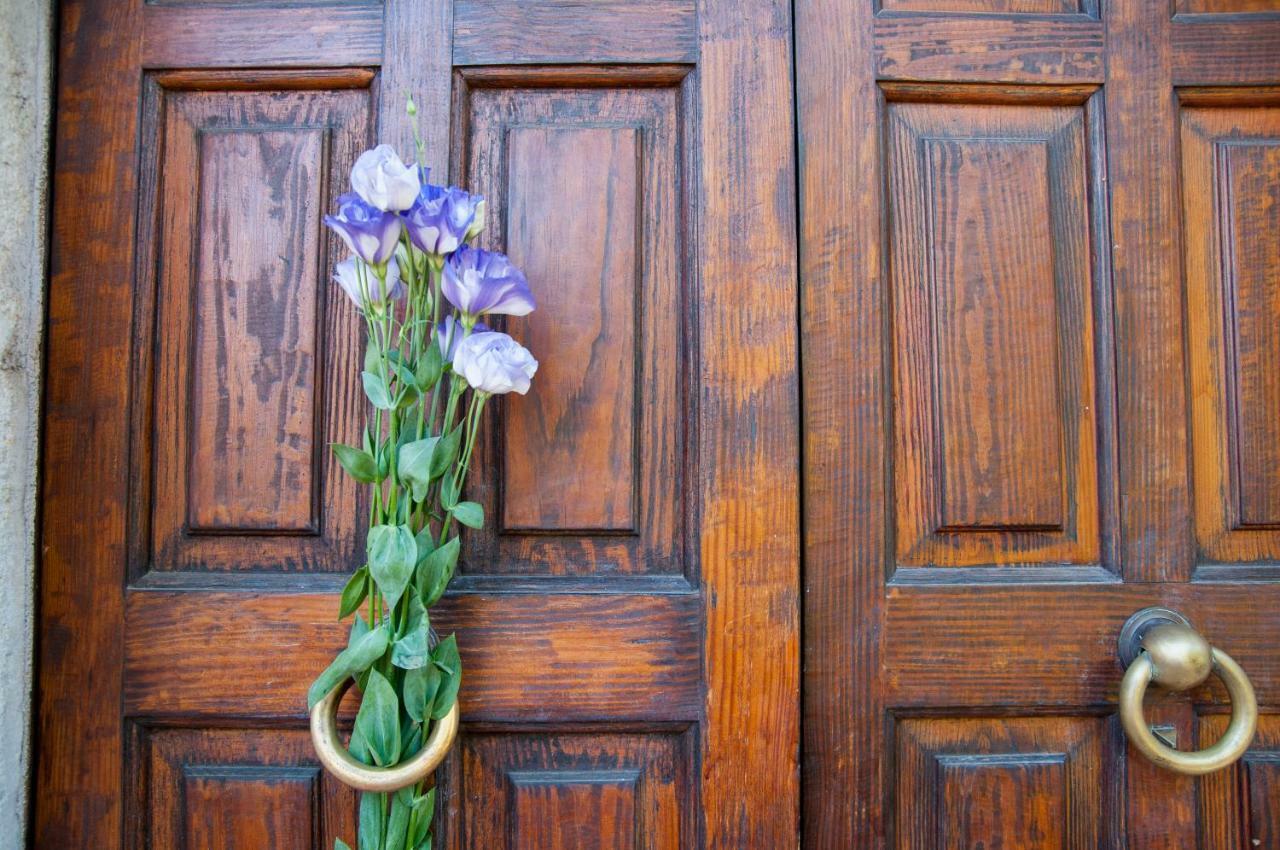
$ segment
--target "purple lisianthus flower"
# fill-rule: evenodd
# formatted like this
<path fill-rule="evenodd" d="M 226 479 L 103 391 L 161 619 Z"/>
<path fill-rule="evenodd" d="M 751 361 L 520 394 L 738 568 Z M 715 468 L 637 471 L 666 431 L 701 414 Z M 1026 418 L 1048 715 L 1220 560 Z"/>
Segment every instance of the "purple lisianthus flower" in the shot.
<path fill-rule="evenodd" d="M 383 211 L 367 203 L 356 193 L 348 193 L 338 197 L 338 215 L 326 215 L 323 222 L 335 231 L 355 254 L 369 264 L 379 266 L 387 262 L 393 255 L 402 226 L 400 219 L 396 214 Z"/>
<path fill-rule="evenodd" d="M 466 335 L 466 331 L 461 322 L 456 319 L 453 315 L 449 315 L 436 326 L 436 337 L 445 361 L 450 363 L 453 359 L 458 345 Z M 473 333 L 489 332 L 491 330 L 484 322 L 476 322 L 473 328 Z"/>
<path fill-rule="evenodd" d="M 414 204 L 403 214 L 410 238 L 416 247 L 428 254 L 443 256 L 455 251 L 469 236 L 479 232 L 477 221 L 483 222 L 484 198 L 455 187 L 446 187 L 426 184 L 421 187 Z"/>
<path fill-rule="evenodd" d="M 366 203 L 383 211 L 399 212 L 412 206 L 417 198 L 420 188 L 419 172 L 416 166 L 404 164 L 390 145 L 383 144 L 361 154 L 351 171 L 351 183 L 354 190 Z"/>
<path fill-rule="evenodd" d="M 375 270 L 358 257 L 351 257 L 337 264 L 334 273 L 334 279 L 359 309 L 364 310 L 364 299 L 362 291 L 362 276 L 364 286 L 368 291 L 370 303 L 383 304 L 389 299 L 399 299 L 404 293 L 397 262 L 393 259 L 388 262 L 385 269 L 385 283 L 380 280 Z"/>
<path fill-rule="evenodd" d="M 471 334 L 461 341 L 456 348 L 453 361 L 453 370 L 464 377 L 474 390 L 491 395 L 515 392 L 524 395 L 539 365 L 530 352 L 505 333 L 491 331 Z"/>
<path fill-rule="evenodd" d="M 476 249 L 464 245 L 455 252 L 443 266 L 442 292 L 449 301 L 466 316 L 473 317 L 488 313 L 522 316 L 534 311 L 536 304 L 523 273 L 512 264 L 505 254 Z"/>

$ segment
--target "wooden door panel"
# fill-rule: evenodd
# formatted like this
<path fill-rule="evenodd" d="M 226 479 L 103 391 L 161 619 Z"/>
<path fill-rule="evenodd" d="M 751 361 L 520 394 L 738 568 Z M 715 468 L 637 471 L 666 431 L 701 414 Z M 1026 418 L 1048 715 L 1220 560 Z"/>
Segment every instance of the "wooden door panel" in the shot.
<path fill-rule="evenodd" d="M 467 740 L 462 769 L 466 777 L 462 805 L 468 846 L 548 850 L 676 850 L 696 844 L 688 803 L 692 769 L 690 740 L 687 734 L 653 732 L 644 734 L 478 734 Z"/>
<path fill-rule="evenodd" d="M 412 151 L 403 94 L 415 95 L 432 176 L 489 196 L 486 246 L 507 250 L 527 272 L 542 309 L 506 324 L 543 362 L 534 394 L 493 403 L 476 488 L 491 525 L 469 539 L 455 584 L 432 617 L 438 631 L 457 632 L 465 669 L 462 743 L 442 770 L 439 847 L 784 847 L 794 843 L 798 803 L 798 445 L 790 4 L 780 2 L 429 0 L 257 2 L 72 0 L 63 6 L 44 494 L 41 669 L 36 845 L 331 847 L 335 833 L 351 840 L 352 796 L 334 791 L 312 762 L 305 732 L 305 688 L 347 639 L 335 612 L 344 575 L 360 563 L 366 502 L 329 457 L 328 442 L 358 442 L 360 322 L 329 279 L 340 245 L 320 224 L 358 152 L 379 139 Z"/>
<path fill-rule="evenodd" d="M 659 66 L 646 78 L 632 72 L 621 80 L 597 71 L 563 69 L 556 80 L 514 71 L 498 74 L 462 71 L 455 96 L 467 133 L 456 145 L 463 181 L 490 199 L 490 220 L 480 243 L 508 253 L 534 280 L 545 280 L 538 311 L 504 325 L 540 355 L 540 395 L 503 400 L 490 439 L 477 453 L 485 478 L 473 491 L 495 523 L 467 541 L 473 554 L 462 569 L 466 576 L 667 577 L 686 589 L 695 574 L 686 554 L 697 530 L 689 519 L 685 485 L 694 471 L 687 438 L 697 409 L 689 395 L 688 352 L 696 350 L 683 222 L 689 221 L 682 124 L 689 95 L 686 69 Z"/>
<path fill-rule="evenodd" d="M 182 580 L 174 573 L 327 571 L 346 572 L 358 552 L 358 487 L 330 457 L 331 442 L 358 443 L 359 386 L 351 371 L 337 367 L 359 355 L 358 320 L 327 277 L 337 251 L 318 221 L 345 186 L 343 165 L 370 144 L 370 75 L 350 75 L 347 89 L 310 89 L 311 80 L 228 74 L 215 78 L 158 74 L 147 79 L 142 120 L 149 156 L 140 187 L 142 272 L 137 293 L 133 455 L 140 462 L 130 502 L 135 506 L 130 576 L 144 583 Z"/>
<path fill-rule="evenodd" d="M 1188 307 L 1188 345 L 1191 392 L 1196 535 L 1202 562 L 1213 564 L 1254 564 L 1280 561 L 1280 417 L 1280 383 L 1269 378 L 1280 366 L 1280 341 L 1275 330 L 1280 321 L 1280 296 L 1274 284 L 1280 268 L 1280 187 L 1274 177 L 1280 173 L 1280 108 L 1219 106 L 1188 106 L 1181 109 L 1182 184 Z"/>
<path fill-rule="evenodd" d="M 1275 5 L 1128 2 L 1050 8 L 1050 4 L 807 0 L 797 3 L 806 490 L 805 844 L 812 847 L 1127 846 L 1150 848 L 1245 846 L 1196 803 L 1197 782 L 1158 769 L 1126 747 L 1115 720 L 1117 634 L 1131 613 L 1155 603 L 1176 608 L 1247 669 L 1264 707 L 1280 702 L 1280 596 L 1274 547 L 1276 360 L 1276 239 L 1280 158 L 1274 157 L 1280 41 Z M 1227 694 L 1213 681 L 1189 695 L 1148 698 L 1148 719 L 1176 726 L 1184 748 L 1211 741 L 1222 727 Z M 1239 779 L 1215 780 L 1212 805 L 1268 836 L 1276 818 L 1253 800 L 1271 793 L 1266 732 L 1236 774 L 1258 773 L 1257 793 Z"/>
<path fill-rule="evenodd" d="M 1118 800 L 1107 799 L 1101 779 L 1115 772 L 1114 746 L 1117 730 L 1102 717 L 966 718 L 904 718 L 896 722 L 895 754 L 898 774 L 895 798 L 899 847 L 915 850 L 967 850 L 974 847 L 1081 850 L 1110 846 L 1117 840 Z"/>
<path fill-rule="evenodd" d="M 887 103 L 889 254 L 894 330 L 894 492 L 897 503 L 895 580 L 912 580 L 911 569 L 955 566 L 1104 564 L 1103 530 L 1114 523 L 1107 472 L 1109 441 L 1096 387 L 1110 385 L 1109 374 L 1096 375 L 1090 173 L 1084 105 L 949 103 L 943 87 L 929 101 L 921 90 L 911 91 L 912 101 Z"/>
<path fill-rule="evenodd" d="M 1280 714 L 1264 713 L 1260 715 L 1255 743 L 1241 761 L 1224 771 L 1204 777 L 1199 800 L 1199 809 L 1203 832 L 1202 846 L 1208 848 L 1264 848 L 1280 844 L 1280 826 L 1274 814 L 1280 809 Z M 1211 742 L 1221 735 L 1230 721 L 1224 714 L 1198 717 L 1197 737 L 1200 741 Z"/>
<path fill-rule="evenodd" d="M 148 771 L 147 787 L 142 790 L 151 846 L 217 850 L 257 850 L 268 847 L 306 846 L 333 847 L 334 838 L 355 835 L 356 794 L 333 779 L 314 763 L 308 735 L 303 730 L 187 729 L 139 729 L 139 752 L 145 754 Z"/>

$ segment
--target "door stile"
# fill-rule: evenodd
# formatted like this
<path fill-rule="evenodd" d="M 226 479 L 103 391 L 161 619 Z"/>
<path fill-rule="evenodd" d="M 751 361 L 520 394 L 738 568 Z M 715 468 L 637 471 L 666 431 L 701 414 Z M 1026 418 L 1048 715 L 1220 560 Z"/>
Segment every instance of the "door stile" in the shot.
<path fill-rule="evenodd" d="M 106 846 L 118 846 L 122 836 L 122 757 L 125 745 L 118 704 L 123 672 L 126 503 L 130 470 L 127 449 L 129 390 L 125 365 L 130 360 L 137 176 L 134 169 L 141 79 L 141 4 L 70 3 L 61 10 L 57 106 L 46 349 L 59 354 L 48 358 L 45 382 L 38 609 L 38 689 L 34 765 L 33 840 L 37 847 L 75 847 L 83 836 L 101 836 Z M 85 240 L 81 250 L 64 250 L 64 238 Z"/>
<path fill-rule="evenodd" d="M 882 633 L 882 594 L 890 566 L 883 554 L 893 550 L 889 518 L 888 376 L 889 364 L 882 194 L 881 97 L 876 82 L 873 39 L 874 3 L 837 0 L 804 0 L 795 4 L 799 178 L 802 367 L 804 540 L 803 547 L 803 847 L 884 847 L 886 817 L 884 796 L 864 792 L 886 787 L 891 727 L 832 718 L 884 718 L 885 700 L 872 677 L 848 673 L 880 669 L 878 635 Z"/>

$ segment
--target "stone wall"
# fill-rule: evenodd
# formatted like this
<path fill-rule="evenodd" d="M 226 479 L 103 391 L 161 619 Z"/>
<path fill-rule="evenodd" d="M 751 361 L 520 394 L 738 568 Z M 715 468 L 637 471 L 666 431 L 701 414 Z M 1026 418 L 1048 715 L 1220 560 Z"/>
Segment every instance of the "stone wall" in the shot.
<path fill-rule="evenodd" d="M 53 0 L 0 0 L 0 171 L 0 683 L 0 850 L 15 850 L 24 846 L 27 815 L 33 683 L 32 647 L 36 626 L 34 615 L 36 476 L 39 443 L 44 283 L 46 263 L 46 193 L 49 165 Z"/>

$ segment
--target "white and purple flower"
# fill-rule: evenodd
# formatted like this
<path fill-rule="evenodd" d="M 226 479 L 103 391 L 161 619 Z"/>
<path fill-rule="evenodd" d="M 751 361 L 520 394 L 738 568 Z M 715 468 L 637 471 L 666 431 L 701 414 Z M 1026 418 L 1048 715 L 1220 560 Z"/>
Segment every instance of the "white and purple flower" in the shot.
<path fill-rule="evenodd" d="M 351 184 L 356 193 L 368 204 L 385 212 L 400 212 L 414 205 L 420 190 L 419 170 L 415 165 L 405 165 L 390 145 L 382 144 L 362 154 L 357 160 L 351 172 Z"/>
<path fill-rule="evenodd" d="M 458 249 L 466 239 L 480 232 L 483 222 L 485 201 L 482 196 L 470 194 L 460 188 L 423 184 L 413 204 L 404 212 L 405 224 L 413 244 L 427 254 L 442 257 Z"/>
<path fill-rule="evenodd" d="M 337 233 L 353 253 L 370 265 L 381 266 L 393 256 L 402 226 L 400 218 L 394 213 L 384 211 L 367 203 L 357 193 L 348 193 L 338 197 L 338 211 L 336 215 L 326 215 L 323 222 Z"/>
<path fill-rule="evenodd" d="M 539 364 L 530 352 L 505 333 L 489 331 L 471 334 L 456 345 L 453 361 L 453 370 L 463 376 L 475 391 L 489 395 L 505 394 L 513 391 L 523 395 L 527 392 Z"/>
<path fill-rule="evenodd" d="M 464 315 L 464 322 L 471 323 L 476 317 L 486 314 L 526 315 L 536 309 L 536 304 L 523 273 L 512 264 L 505 254 L 472 248 L 464 245 L 450 256 L 443 269 L 442 293 Z"/>
<path fill-rule="evenodd" d="M 445 362 L 451 362 L 454 358 L 457 346 L 467 334 L 461 322 L 456 319 L 453 315 L 449 315 L 436 326 L 436 338 Z M 487 332 L 491 330 L 484 322 L 476 322 L 472 330 L 475 333 Z"/>

